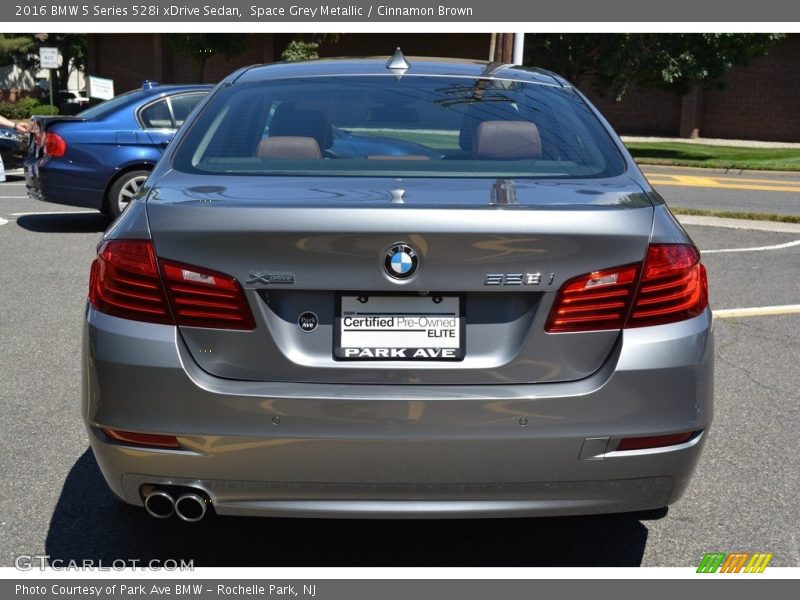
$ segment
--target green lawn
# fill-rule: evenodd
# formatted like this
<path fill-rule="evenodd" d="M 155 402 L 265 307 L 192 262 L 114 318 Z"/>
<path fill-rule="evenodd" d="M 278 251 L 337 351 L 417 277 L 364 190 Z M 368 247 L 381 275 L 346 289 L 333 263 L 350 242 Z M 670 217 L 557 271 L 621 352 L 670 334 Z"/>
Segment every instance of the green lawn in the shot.
<path fill-rule="evenodd" d="M 347 127 L 347 131 L 361 135 L 387 137 L 395 138 L 424 145 L 430 148 L 446 151 L 453 151 L 458 149 L 458 144 L 459 132 L 451 130 L 421 130 L 390 128 L 353 128 Z"/>
<path fill-rule="evenodd" d="M 625 145 L 639 164 L 647 164 L 756 170 L 800 171 L 800 149 L 770 148 L 756 148 L 706 145 L 676 142 L 632 142 Z M 458 149 L 458 132 L 446 130 L 422 130 L 383 128 L 347 128 L 357 134 L 390 137 L 394 137 L 444 151 L 452 151 Z"/>
<path fill-rule="evenodd" d="M 648 164 L 703 167 L 760 170 L 800 171 L 800 149 L 768 148 L 755 148 L 705 145 L 675 142 L 632 142 L 625 145 L 639 164 Z"/>

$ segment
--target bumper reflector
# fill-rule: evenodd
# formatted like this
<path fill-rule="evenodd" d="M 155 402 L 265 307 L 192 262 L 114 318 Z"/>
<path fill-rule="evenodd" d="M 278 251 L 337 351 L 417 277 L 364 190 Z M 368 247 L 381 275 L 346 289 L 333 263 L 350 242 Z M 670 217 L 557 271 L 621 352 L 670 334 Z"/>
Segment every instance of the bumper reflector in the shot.
<path fill-rule="evenodd" d="M 103 429 L 104 434 L 113 440 L 131 445 L 176 449 L 181 448 L 175 436 L 155 434 L 150 434 L 130 432 L 108 429 Z"/>
<path fill-rule="evenodd" d="M 684 443 L 693 437 L 695 432 L 685 432 L 687 433 L 671 434 L 669 435 L 627 438 L 621 440 L 617 449 L 618 451 L 648 449 L 676 445 Z"/>

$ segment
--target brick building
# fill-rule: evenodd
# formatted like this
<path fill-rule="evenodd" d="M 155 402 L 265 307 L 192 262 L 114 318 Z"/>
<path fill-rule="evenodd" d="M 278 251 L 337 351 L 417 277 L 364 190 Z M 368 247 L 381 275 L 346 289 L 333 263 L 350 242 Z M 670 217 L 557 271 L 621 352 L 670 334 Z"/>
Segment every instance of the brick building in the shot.
<path fill-rule="evenodd" d="M 749 139 L 771 141 L 800 142 L 800 34 L 790 34 L 771 49 L 768 55 L 754 60 L 747 66 L 734 67 L 728 74 L 723 89 L 697 90 L 683 97 L 662 92 L 630 92 L 618 103 L 598 97 L 589 90 L 587 94 L 620 133 L 636 135 L 657 135 L 690 137 L 696 129 L 703 138 Z"/>
<path fill-rule="evenodd" d="M 113 78 L 118 93 L 140 86 L 143 79 L 152 79 L 167 83 L 191 83 L 195 72 L 192 59 L 171 52 L 163 34 L 137 34 L 88 34 L 87 74 Z M 397 46 L 402 46 L 405 55 L 419 55 L 487 59 L 490 34 L 386 34 L 378 35 L 360 34 L 343 34 L 336 43 L 323 44 L 319 49 L 320 56 L 367 56 L 391 54 Z M 210 83 L 216 82 L 240 66 L 280 60 L 280 53 L 292 38 L 292 34 L 249 34 L 251 41 L 249 50 L 233 59 L 216 56 L 209 59 L 205 66 L 203 80 Z"/>
<path fill-rule="evenodd" d="M 756 59 L 748 66 L 735 68 L 728 74 L 725 88 L 720 90 L 697 90 L 683 97 L 658 91 L 630 91 L 619 104 L 588 91 L 589 95 L 620 133 L 636 135 L 692 136 L 800 142 L 800 34 L 791 34 L 776 45 L 767 56 Z M 191 82 L 195 70 L 191 59 L 171 52 L 162 34 L 89 34 L 87 74 L 113 78 L 118 92 L 138 87 L 145 78 L 165 82 Z M 489 54 L 490 34 L 458 33 L 439 34 L 417 33 L 343 34 L 336 44 L 323 45 L 319 50 L 321 56 L 361 56 L 389 54 L 397 46 L 401 46 L 406 54 L 485 59 Z M 230 61 L 220 56 L 212 57 L 206 64 L 204 78 L 206 82 L 215 82 L 239 66 L 278 60 L 281 51 L 291 38 L 291 34 L 251 34 L 250 50 Z"/>

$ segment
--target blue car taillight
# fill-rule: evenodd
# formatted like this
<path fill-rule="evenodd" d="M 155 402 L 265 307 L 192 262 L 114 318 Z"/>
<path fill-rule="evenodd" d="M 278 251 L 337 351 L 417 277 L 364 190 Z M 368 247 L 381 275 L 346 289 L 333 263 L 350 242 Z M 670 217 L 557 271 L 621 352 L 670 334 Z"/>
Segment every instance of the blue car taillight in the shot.
<path fill-rule="evenodd" d="M 67 144 L 63 138 L 57 134 L 52 132 L 48 132 L 45 134 L 44 147 L 44 153 L 49 156 L 54 157 L 62 157 L 66 154 Z"/>

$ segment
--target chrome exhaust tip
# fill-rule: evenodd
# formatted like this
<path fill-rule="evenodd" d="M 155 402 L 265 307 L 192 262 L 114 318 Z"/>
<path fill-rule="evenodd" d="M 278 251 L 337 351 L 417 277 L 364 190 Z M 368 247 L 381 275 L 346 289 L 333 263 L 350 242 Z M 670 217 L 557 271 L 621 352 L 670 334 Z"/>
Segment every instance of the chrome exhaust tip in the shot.
<path fill-rule="evenodd" d="M 175 502 L 175 511 L 179 518 L 187 522 L 199 522 L 206 515 L 208 501 L 206 497 L 197 493 L 189 493 L 180 495 Z"/>
<path fill-rule="evenodd" d="M 145 509 L 152 517 L 160 519 L 166 519 L 170 517 L 175 513 L 176 503 L 172 496 L 167 492 L 163 490 L 154 490 L 147 495 L 144 502 Z"/>

